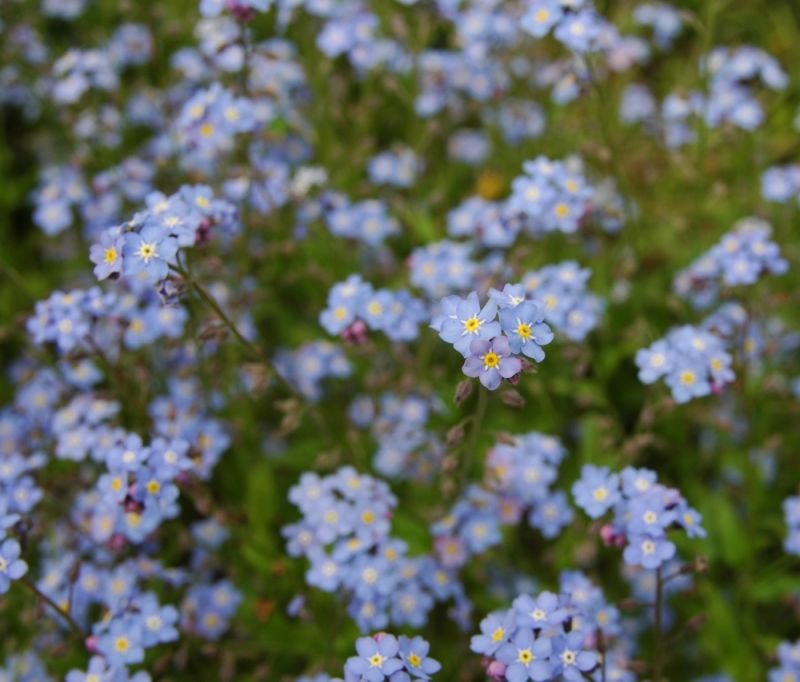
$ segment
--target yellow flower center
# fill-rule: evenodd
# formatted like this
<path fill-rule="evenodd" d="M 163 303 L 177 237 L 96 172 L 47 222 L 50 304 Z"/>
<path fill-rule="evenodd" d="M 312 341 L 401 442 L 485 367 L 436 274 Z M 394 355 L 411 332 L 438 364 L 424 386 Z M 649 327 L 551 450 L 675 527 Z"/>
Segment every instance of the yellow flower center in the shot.
<path fill-rule="evenodd" d="M 686 370 L 680 373 L 680 381 L 685 385 L 689 386 L 695 383 L 696 377 L 695 373 L 690 370 Z"/>
<path fill-rule="evenodd" d="M 214 131 L 214 126 L 210 123 L 206 123 L 201 126 L 200 131 L 201 135 L 207 138 L 211 136 Z"/>
<path fill-rule="evenodd" d="M 480 329 L 481 324 L 481 320 L 477 317 L 473 316 L 463 322 L 464 332 L 474 334 Z"/>
<path fill-rule="evenodd" d="M 534 657 L 532 651 L 529 649 L 519 649 L 518 654 L 517 661 L 523 664 L 527 665 L 532 661 Z"/>
<path fill-rule="evenodd" d="M 491 638 L 494 642 L 498 642 L 502 640 L 505 636 L 505 632 L 503 628 L 499 627 L 492 633 Z"/>
<path fill-rule="evenodd" d="M 116 262 L 118 254 L 116 250 L 113 246 L 106 249 L 104 253 L 104 260 L 106 264 L 112 264 Z"/>
<path fill-rule="evenodd" d="M 597 488 L 593 493 L 593 497 L 595 501 L 601 502 L 608 498 L 608 491 L 605 487 L 601 487 Z"/>
<path fill-rule="evenodd" d="M 137 256 L 144 260 L 147 263 L 154 257 L 157 255 L 155 243 L 142 243 L 139 248 L 137 252 Z"/>
<path fill-rule="evenodd" d="M 417 655 L 412 653 L 407 656 L 407 660 L 412 667 L 419 667 L 421 663 L 421 658 Z"/>
<path fill-rule="evenodd" d="M 116 650 L 119 652 L 124 653 L 128 651 L 130 647 L 129 641 L 126 637 L 122 636 L 117 638 L 114 645 Z"/>
<path fill-rule="evenodd" d="M 374 667 L 380 667 L 385 660 L 383 656 L 378 652 L 377 652 L 368 659 L 371 666 Z"/>
<path fill-rule="evenodd" d="M 488 351 L 482 358 L 486 369 L 494 368 L 498 366 L 500 362 L 500 357 L 493 351 Z"/>
<path fill-rule="evenodd" d="M 520 323 L 517 328 L 517 334 L 523 339 L 527 340 L 531 338 L 532 332 L 530 326 L 526 323 Z"/>

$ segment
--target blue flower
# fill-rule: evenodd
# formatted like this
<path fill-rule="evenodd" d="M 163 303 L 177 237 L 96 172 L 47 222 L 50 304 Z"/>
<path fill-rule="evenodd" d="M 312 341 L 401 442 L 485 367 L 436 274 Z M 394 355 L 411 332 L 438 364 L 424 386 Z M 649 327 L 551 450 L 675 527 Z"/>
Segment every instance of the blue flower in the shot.
<path fill-rule="evenodd" d="M 540 38 L 544 37 L 550 30 L 554 26 L 562 19 L 563 14 L 563 10 L 560 3 L 556 0 L 536 0 L 529 5 L 527 11 L 520 21 L 521 28 L 535 37 Z"/>
<path fill-rule="evenodd" d="M 100 281 L 114 275 L 118 275 L 122 270 L 122 256 L 124 241 L 123 237 L 117 232 L 116 235 L 112 230 L 107 230 L 101 234 L 99 243 L 91 246 L 90 251 L 90 260 L 95 263 L 94 272 L 95 275 Z"/>
<path fill-rule="evenodd" d="M 550 343 L 554 336 L 549 326 L 544 323 L 544 316 L 541 309 L 537 303 L 526 301 L 513 308 L 501 309 L 499 315 L 501 326 L 509 342 L 510 349 L 514 353 L 522 353 L 538 362 L 544 360 L 545 354 L 541 347 Z"/>
<path fill-rule="evenodd" d="M 495 654 L 503 645 L 509 641 L 516 628 L 516 618 L 513 611 L 492 613 L 482 620 L 480 624 L 481 634 L 472 636 L 470 646 L 473 652 L 489 656 Z"/>
<path fill-rule="evenodd" d="M 142 628 L 138 618 L 130 617 L 124 617 L 113 620 L 105 633 L 99 636 L 97 643 L 97 649 L 106 659 L 112 667 L 123 666 L 142 662 L 144 658 L 144 649 L 142 645 Z"/>
<path fill-rule="evenodd" d="M 540 636 L 535 639 L 533 630 L 525 627 L 519 629 L 513 637 L 510 643 L 503 645 L 496 654 L 497 659 L 506 664 L 505 679 L 509 682 L 525 682 L 530 679 L 539 682 L 551 679 L 553 672 L 553 666 L 550 659 L 552 648 L 551 640 L 546 636 Z"/>
<path fill-rule="evenodd" d="M 443 321 L 439 335 L 445 341 L 452 344 L 466 358 L 470 353 L 470 345 L 473 341 L 480 340 L 487 341 L 496 337 L 501 333 L 500 324 L 495 320 L 497 313 L 497 305 L 495 301 L 490 299 L 481 310 L 477 292 L 471 292 L 466 299 L 459 300 L 452 316 L 447 318 Z"/>
<path fill-rule="evenodd" d="M 382 634 L 375 637 L 367 637 L 359 638 L 356 642 L 356 648 L 358 655 L 347 660 L 345 667 L 346 680 L 355 680 L 359 682 L 381 682 L 403 668 L 403 661 L 398 657 L 399 651 L 399 645 L 397 639 L 391 634 Z"/>
<path fill-rule="evenodd" d="M 6 539 L 0 546 L 0 594 L 7 593 L 11 580 L 17 580 L 27 573 L 28 569 L 27 563 L 19 558 L 21 550 L 19 543 L 13 539 Z"/>
<path fill-rule="evenodd" d="M 124 272 L 127 277 L 143 278 L 146 282 L 155 283 L 161 281 L 167 276 L 170 264 L 174 264 L 178 246 L 177 240 L 173 237 L 167 237 L 162 229 L 153 225 L 147 225 L 138 233 L 127 233 L 124 237 L 123 256 Z"/>
<path fill-rule="evenodd" d="M 659 567 L 674 557 L 676 549 L 675 545 L 664 537 L 656 537 L 648 535 L 636 535 L 629 538 L 629 543 L 626 547 L 623 554 L 625 562 L 632 565 L 638 565 L 651 570 Z"/>
<path fill-rule="evenodd" d="M 584 650 L 584 633 L 579 631 L 573 631 L 566 635 L 554 637 L 552 657 L 554 675 L 561 675 L 563 679 L 569 682 L 580 682 L 583 678 L 582 673 L 592 670 L 597 664 L 598 658 L 596 652 Z"/>
<path fill-rule="evenodd" d="M 584 465 L 581 471 L 581 478 L 573 484 L 572 491 L 578 505 L 592 518 L 596 519 L 601 516 L 616 503 L 620 496 L 619 491 L 619 478 L 617 474 L 611 474 L 607 467 L 598 467 L 591 465 Z"/>
<path fill-rule="evenodd" d="M 428 656 L 430 645 L 426 640 L 418 636 L 411 638 L 404 636 L 400 636 L 399 641 L 399 647 L 400 657 L 403 662 L 406 671 L 415 679 L 427 680 L 441 669 L 440 663 Z"/>
<path fill-rule="evenodd" d="M 561 628 L 568 615 L 560 602 L 558 595 L 545 590 L 534 599 L 526 594 L 518 596 L 514 601 L 512 605 L 520 625 L 534 629 L 549 629 L 553 627 Z"/>

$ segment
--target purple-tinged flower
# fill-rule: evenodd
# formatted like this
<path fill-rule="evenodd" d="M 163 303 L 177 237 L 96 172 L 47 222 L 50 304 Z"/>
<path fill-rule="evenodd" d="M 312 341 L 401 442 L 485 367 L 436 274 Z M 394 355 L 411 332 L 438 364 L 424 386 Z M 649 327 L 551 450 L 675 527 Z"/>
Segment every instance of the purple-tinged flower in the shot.
<path fill-rule="evenodd" d="M 462 368 L 464 374 L 470 377 L 478 377 L 481 384 L 491 391 L 497 389 L 503 378 L 509 379 L 520 372 L 522 368 L 521 362 L 517 357 L 512 357 L 508 339 L 503 336 L 497 336 L 490 341 L 482 340 L 476 340 L 471 343 L 469 348 L 470 352 Z"/>

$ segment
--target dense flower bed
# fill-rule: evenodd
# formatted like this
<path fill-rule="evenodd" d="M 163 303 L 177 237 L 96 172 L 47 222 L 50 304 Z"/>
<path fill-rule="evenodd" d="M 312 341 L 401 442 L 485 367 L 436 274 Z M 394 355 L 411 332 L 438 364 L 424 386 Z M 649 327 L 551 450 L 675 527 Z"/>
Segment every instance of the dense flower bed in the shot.
<path fill-rule="evenodd" d="M 4 374 L 0 421 L 0 680 L 91 682 L 166 680 L 426 681 L 430 680 L 800 682 L 800 431 L 797 205 L 800 201 L 798 8 L 793 2 L 520 0 L 181 0 L 162 3 L 100 0 L 9 0 L 0 7 L 0 102 L 5 149 L 0 152 L 0 339 Z"/>

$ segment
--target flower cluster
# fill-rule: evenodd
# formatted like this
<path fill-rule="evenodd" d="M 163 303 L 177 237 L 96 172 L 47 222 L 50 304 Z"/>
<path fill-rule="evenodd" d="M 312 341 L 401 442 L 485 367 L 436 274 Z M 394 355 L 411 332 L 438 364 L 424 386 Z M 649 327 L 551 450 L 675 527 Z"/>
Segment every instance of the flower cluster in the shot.
<path fill-rule="evenodd" d="M 215 159 L 220 153 L 229 151 L 232 147 L 234 138 L 237 134 L 252 132 L 262 122 L 258 120 L 259 109 L 247 98 L 235 96 L 231 91 L 222 87 L 218 82 L 207 89 L 198 91 L 186 101 L 175 123 L 176 134 L 183 145 L 197 152 L 204 158 Z"/>
<path fill-rule="evenodd" d="M 449 343 L 466 358 L 462 369 L 467 376 L 479 378 L 480 382 L 491 391 L 497 389 L 503 379 L 512 380 L 522 371 L 522 361 L 515 355 L 522 354 L 539 362 L 544 359 L 545 354 L 541 347 L 551 342 L 553 338 L 552 330 L 544 322 L 541 306 L 537 302 L 527 300 L 521 288 L 508 286 L 501 292 L 494 290 L 486 304 L 481 308 L 477 292 L 470 293 L 468 297 L 449 296 L 441 301 L 442 313 L 432 320 L 431 327 L 439 333 L 440 338 Z"/>
<path fill-rule="evenodd" d="M 27 330 L 35 344 L 54 343 L 61 354 L 65 354 L 89 341 L 94 323 L 111 312 L 116 301 L 114 294 L 103 293 L 98 287 L 86 290 L 76 290 L 66 293 L 54 291 L 47 300 L 37 302 L 34 313 L 27 321 Z"/>
<path fill-rule="evenodd" d="M 471 637 L 471 650 L 485 657 L 483 663 L 487 675 L 493 679 L 513 682 L 559 680 L 578 682 L 597 667 L 601 659 L 596 649 L 598 630 L 607 638 L 619 633 L 619 613 L 606 602 L 601 590 L 596 587 L 582 574 L 575 572 L 565 572 L 561 574 L 559 594 L 544 591 L 535 596 L 520 594 L 513 602 L 511 610 L 491 613 L 480 622 L 480 634 Z"/>
<path fill-rule="evenodd" d="M 793 496 L 784 500 L 783 505 L 783 509 L 787 530 L 787 535 L 784 544 L 785 551 L 790 554 L 800 555 L 800 496 Z"/>
<path fill-rule="evenodd" d="M 375 289 L 359 275 L 351 275 L 348 279 L 333 286 L 328 294 L 327 307 L 319 315 L 320 323 L 328 333 L 342 336 L 345 340 L 358 343 L 366 340 L 368 330 L 382 332 L 393 341 L 410 341 L 418 336 L 419 325 L 428 318 L 427 310 L 421 301 L 412 297 L 406 289 L 395 292 L 385 289 Z"/>
<path fill-rule="evenodd" d="M 644 3 L 637 6 L 634 12 L 634 18 L 637 24 L 651 28 L 653 32 L 655 44 L 662 50 L 670 48 L 676 38 L 681 32 L 683 28 L 683 19 L 679 11 L 674 7 L 664 2 L 657 2 L 653 3 Z"/>
<path fill-rule="evenodd" d="M 562 529 L 571 522 L 574 516 L 563 491 L 554 491 L 550 488 L 556 480 L 558 468 L 566 454 L 565 448 L 558 438 L 537 432 L 511 436 L 511 443 L 498 443 L 489 451 L 486 461 L 488 484 L 500 495 L 505 515 L 520 516 L 526 513 L 529 525 L 540 531 L 545 538 L 552 539 L 559 535 Z"/>
<path fill-rule="evenodd" d="M 408 188 L 412 186 L 422 169 L 421 162 L 411 148 L 404 146 L 378 154 L 371 158 L 368 165 L 368 173 L 371 182 L 376 185 L 387 185 L 400 188 Z"/>
<path fill-rule="evenodd" d="M 670 330 L 665 337 L 656 341 L 647 348 L 638 350 L 635 359 L 639 372 L 639 380 L 646 384 L 651 384 L 662 378 L 670 389 L 675 402 L 681 403 L 716 392 L 735 378 L 732 366 L 733 359 L 721 340 L 713 333 L 691 325 L 685 325 Z"/>
<path fill-rule="evenodd" d="M 351 365 L 341 348 L 327 341 L 308 342 L 293 351 L 284 350 L 277 353 L 274 360 L 274 366 L 283 378 L 287 381 L 308 401 L 315 402 L 321 398 L 323 393 L 322 382 L 329 378 L 345 378 L 351 375 L 352 369 Z"/>
<path fill-rule="evenodd" d="M 33 195 L 36 207 L 33 217 L 35 224 L 47 235 L 55 235 L 67 229 L 73 222 L 72 208 L 85 200 L 88 192 L 80 173 L 77 169 L 70 167 L 58 167 L 52 166 L 43 171 L 39 186 Z"/>
<path fill-rule="evenodd" d="M 572 341 L 582 341 L 597 325 L 604 305 L 601 299 L 586 289 L 591 270 L 587 268 L 581 268 L 575 261 L 566 261 L 561 263 L 549 265 L 537 270 L 527 272 L 522 279 L 522 286 L 527 295 L 541 302 L 545 320 Z"/>
<path fill-rule="evenodd" d="M 389 215 L 386 204 L 379 200 L 373 199 L 352 203 L 343 195 L 331 195 L 326 199 L 330 206 L 325 216 L 325 221 L 332 234 L 349 239 L 357 240 L 374 247 L 381 245 L 386 238 L 399 232 L 399 226 L 396 220 Z"/>
<path fill-rule="evenodd" d="M 604 34 L 611 28 L 606 20 L 599 15 L 590 3 L 576 3 L 569 0 L 528 0 L 525 13 L 520 22 L 520 26 L 527 32 L 537 38 L 542 38 L 552 30 L 554 37 L 576 53 L 585 53 L 599 49 L 603 43 Z"/>
<path fill-rule="evenodd" d="M 777 649 L 778 666 L 769 670 L 768 675 L 768 682 L 794 682 L 800 679 L 800 640 L 793 642 L 785 641 L 780 643 Z"/>
<path fill-rule="evenodd" d="M 391 515 L 397 501 L 385 483 L 368 475 L 359 474 L 351 467 L 343 467 L 334 474 L 322 478 L 308 471 L 289 492 L 289 500 L 302 511 L 303 520 L 284 527 L 282 532 L 287 541 L 287 552 L 292 556 L 305 556 L 311 564 L 306 574 L 308 584 L 328 592 L 337 592 L 347 596 L 348 611 L 362 631 L 385 627 L 389 623 L 419 627 L 425 623 L 435 601 L 443 601 L 451 597 L 463 598 L 459 584 L 430 557 L 408 558 L 406 543 L 390 536 Z"/>
<path fill-rule="evenodd" d="M 170 197 L 156 191 L 146 197 L 147 209 L 136 214 L 130 222 L 107 230 L 101 236 L 99 242 L 91 247 L 90 258 L 95 264 L 95 275 L 100 279 L 124 276 L 126 281 L 141 288 L 161 283 L 168 275 L 170 267 L 177 264 L 178 250 L 208 239 L 212 229 L 216 227 L 231 231 L 237 228 L 236 210 L 228 201 L 215 199 L 210 187 L 186 185 Z"/>
<path fill-rule="evenodd" d="M 539 530 L 545 538 L 552 539 L 573 519 L 573 513 L 563 492 L 550 490 L 557 476 L 557 469 L 565 454 L 563 446 L 557 438 L 536 432 L 506 437 L 488 452 L 483 486 L 470 485 L 460 496 L 448 513 L 431 526 L 436 555 L 441 565 L 450 568 L 461 568 L 473 557 L 501 543 L 501 526 L 518 524 L 521 518 L 526 515 L 530 526 Z"/>
<path fill-rule="evenodd" d="M 572 234 L 578 229 L 580 222 L 587 210 L 587 203 L 591 196 L 591 190 L 581 175 L 569 171 L 563 162 L 553 161 L 544 157 L 539 157 L 533 161 L 526 162 L 523 166 L 525 174 L 513 180 L 512 193 L 508 201 L 510 208 L 523 214 L 531 223 L 531 229 L 536 233 L 558 231 Z"/>
<path fill-rule="evenodd" d="M 101 49 L 85 50 L 72 48 L 53 65 L 53 76 L 57 79 L 52 88 L 52 97 L 57 104 L 75 104 L 89 89 L 94 88 L 105 91 L 113 90 L 118 87 L 119 77 L 113 62 L 106 51 Z"/>
<path fill-rule="evenodd" d="M 788 270 L 788 262 L 781 257 L 779 246 L 770 239 L 771 228 L 765 221 L 755 218 L 746 218 L 739 221 L 734 228 L 706 253 L 688 267 L 677 274 L 673 285 L 676 292 L 684 298 L 688 298 L 698 307 L 706 306 L 718 297 L 720 286 L 753 285 L 765 273 L 782 274 Z"/>
<path fill-rule="evenodd" d="M 430 644 L 420 636 L 409 638 L 402 635 L 398 638 L 384 631 L 371 637 L 361 637 L 356 642 L 357 656 L 349 657 L 344 668 L 345 682 L 381 682 L 386 679 L 392 682 L 413 682 L 429 680 L 442 668 L 439 662 L 429 656 Z"/>
<path fill-rule="evenodd" d="M 416 481 L 428 481 L 437 469 L 443 455 L 443 443 L 435 431 L 425 428 L 430 416 L 434 413 L 443 411 L 441 402 L 433 398 L 416 395 L 399 396 L 393 393 L 386 393 L 380 397 L 377 406 L 370 397 L 365 395 L 356 397 L 348 409 L 348 416 L 357 427 L 364 428 L 369 425 L 377 444 L 377 449 L 373 458 L 373 465 L 376 471 L 385 476 L 403 479 L 409 478 Z"/>
<path fill-rule="evenodd" d="M 600 519 L 609 509 L 614 511 L 614 521 L 602 527 L 601 534 L 605 543 L 619 547 L 625 546 L 624 559 L 626 563 L 652 570 L 660 567 L 675 556 L 676 546 L 667 538 L 667 531 L 673 528 L 683 529 L 689 537 L 705 537 L 705 532 L 701 525 L 700 514 L 689 506 L 678 490 L 666 487 L 658 483 L 654 471 L 627 467 L 620 474 L 612 473 L 608 468 L 584 465 L 580 478 L 573 484 L 572 491 L 576 504 L 594 519 Z"/>
<path fill-rule="evenodd" d="M 471 258 L 473 249 L 470 244 L 444 240 L 424 246 L 420 246 L 413 251 L 409 260 L 410 273 L 409 278 L 411 284 L 421 289 L 431 298 L 440 298 L 454 291 L 459 291 L 469 288 L 478 271 L 478 266 Z"/>
<path fill-rule="evenodd" d="M 761 174 L 761 196 L 766 200 L 781 203 L 787 203 L 792 200 L 800 201 L 800 164 L 788 164 L 779 166 L 771 166 Z"/>

